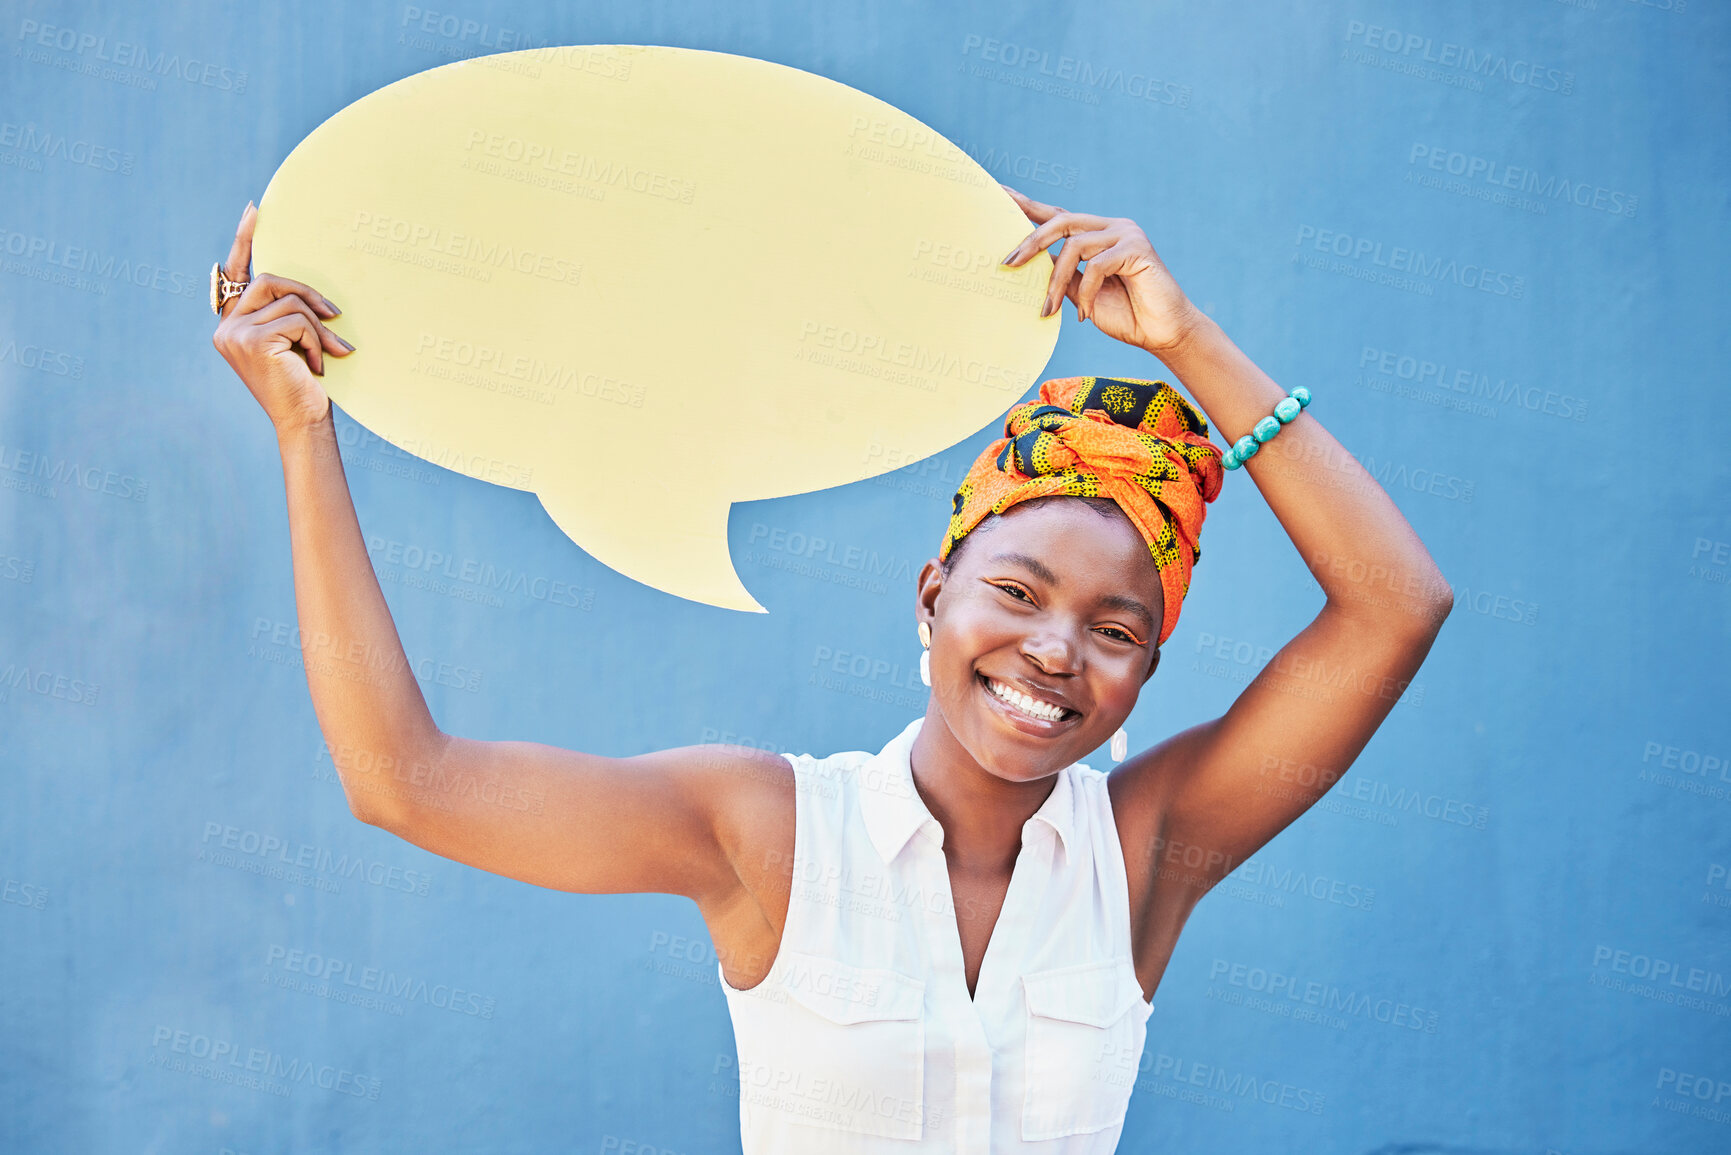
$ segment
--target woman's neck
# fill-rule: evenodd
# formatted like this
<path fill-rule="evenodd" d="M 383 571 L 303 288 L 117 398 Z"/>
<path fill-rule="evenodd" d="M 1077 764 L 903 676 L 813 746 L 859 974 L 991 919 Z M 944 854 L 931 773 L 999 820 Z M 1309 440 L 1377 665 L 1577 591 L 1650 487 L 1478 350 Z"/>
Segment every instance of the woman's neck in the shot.
<path fill-rule="evenodd" d="M 1022 826 L 1039 810 L 1057 784 L 1057 774 L 1026 782 L 1009 781 L 986 770 L 955 737 L 934 700 L 910 750 L 910 763 L 915 786 L 929 811 L 943 828 L 945 853 L 952 865 L 959 863 L 971 870 L 1011 870 L 1022 845 Z"/>

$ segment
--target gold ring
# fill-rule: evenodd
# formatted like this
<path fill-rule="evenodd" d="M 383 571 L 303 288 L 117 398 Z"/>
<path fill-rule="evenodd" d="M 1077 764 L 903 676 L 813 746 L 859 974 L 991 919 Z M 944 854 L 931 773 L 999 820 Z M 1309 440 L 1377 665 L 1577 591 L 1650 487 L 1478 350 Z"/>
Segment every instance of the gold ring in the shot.
<path fill-rule="evenodd" d="M 243 293 L 250 282 L 249 280 L 230 280 L 223 271 L 221 262 L 215 262 L 212 268 L 210 278 L 210 302 L 213 313 L 220 317 L 223 306 Z"/>

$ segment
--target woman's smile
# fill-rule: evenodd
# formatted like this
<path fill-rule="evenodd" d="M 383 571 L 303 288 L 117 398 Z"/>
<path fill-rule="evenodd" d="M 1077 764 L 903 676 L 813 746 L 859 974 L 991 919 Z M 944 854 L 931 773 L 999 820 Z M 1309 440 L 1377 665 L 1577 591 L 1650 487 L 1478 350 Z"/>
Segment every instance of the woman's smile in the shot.
<path fill-rule="evenodd" d="M 1020 686 L 978 672 L 977 678 L 991 707 L 1023 732 L 1040 736 L 1052 736 L 1068 729 L 1081 721 L 1081 712 L 1060 703 L 1060 695 L 1024 683 Z"/>

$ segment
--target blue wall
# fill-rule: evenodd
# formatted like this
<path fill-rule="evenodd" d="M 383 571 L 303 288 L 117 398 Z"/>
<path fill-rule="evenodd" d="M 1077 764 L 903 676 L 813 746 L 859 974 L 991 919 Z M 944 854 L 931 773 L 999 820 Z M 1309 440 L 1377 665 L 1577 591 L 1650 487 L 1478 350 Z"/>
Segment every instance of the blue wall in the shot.
<path fill-rule="evenodd" d="M 852 14 L 787 3 L 400 6 L 27 4 L 0 5 L 0 1090 L 0 1150 L 26 1152 L 729 1152 L 739 1145 L 731 1031 L 701 919 L 683 898 L 555 894 L 436 858 L 352 818 L 322 746 L 298 662 L 282 481 L 268 422 L 211 347 L 203 274 L 286 152 L 329 114 L 394 79 L 501 44 L 661 42 L 765 57 L 844 81 L 915 114 L 1041 200 L 1138 219 L 1188 292 L 1279 382 L 1312 389 L 1315 415 L 1381 479 L 1456 587 L 1457 605 L 1418 681 L 1344 782 L 1198 907 L 1163 982 L 1123 1146 L 1132 1151 L 1704 1152 L 1731 1149 L 1731 736 L 1725 717 L 1731 518 L 1726 497 L 1727 11 L 1705 0 L 1551 0 L 1230 5 L 880 5 Z M 734 557 L 767 617 L 717 611 L 650 592 L 594 563 L 552 526 L 535 499 L 409 459 L 346 420 L 340 426 L 356 504 L 406 645 L 445 730 L 624 754 L 729 736 L 797 752 L 877 747 L 919 710 L 911 578 L 938 542 L 949 492 L 988 434 L 877 481 L 734 509 Z M 1221 713 L 1266 658 L 1321 608 L 1321 593 L 1252 486 L 1235 474 L 1212 511 L 1194 593 L 1129 730 L 1139 744 Z M 1048 373 L 1160 374 L 1150 358 L 1068 321 Z M 413 564 L 429 550 L 523 576 L 519 590 L 432 579 Z M 371 967 L 410 984 L 404 995 L 347 1002 Z M 247 1085 L 248 1066 L 312 1074 Z"/>

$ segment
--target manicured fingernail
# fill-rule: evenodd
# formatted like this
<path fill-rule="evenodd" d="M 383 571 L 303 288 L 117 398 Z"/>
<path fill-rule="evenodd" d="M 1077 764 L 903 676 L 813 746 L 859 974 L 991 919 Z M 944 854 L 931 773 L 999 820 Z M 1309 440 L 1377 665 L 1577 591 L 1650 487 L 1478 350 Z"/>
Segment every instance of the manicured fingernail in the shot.
<path fill-rule="evenodd" d="M 1000 264 L 1008 264 L 1020 250 L 1022 246 L 1019 244 L 1004 258 L 1003 258 Z"/>
<path fill-rule="evenodd" d="M 350 352 L 354 351 L 354 346 L 339 335 L 333 334 L 340 345 L 346 350 Z"/>
<path fill-rule="evenodd" d="M 1043 318 L 1052 314 L 1055 308 L 1050 302 L 1043 302 L 1040 316 Z"/>
<path fill-rule="evenodd" d="M 341 309 L 321 294 L 321 299 L 326 307 L 332 311 L 333 315 L 341 315 Z"/>

